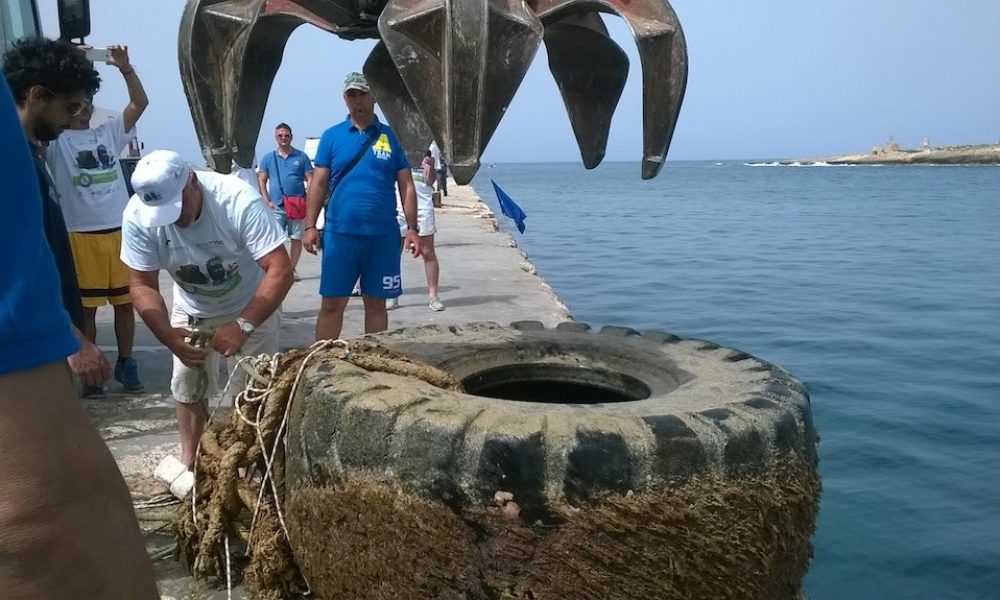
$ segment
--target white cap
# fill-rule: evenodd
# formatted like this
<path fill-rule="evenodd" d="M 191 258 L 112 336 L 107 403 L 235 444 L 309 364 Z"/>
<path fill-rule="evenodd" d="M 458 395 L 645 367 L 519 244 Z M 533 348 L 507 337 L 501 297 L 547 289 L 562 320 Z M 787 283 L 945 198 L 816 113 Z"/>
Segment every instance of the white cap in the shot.
<path fill-rule="evenodd" d="M 171 224 L 179 219 L 182 207 L 182 192 L 190 177 L 191 168 L 183 158 L 175 152 L 167 150 L 156 150 L 141 158 L 137 164 L 131 178 L 132 185 L 139 202 L 136 207 L 139 222 L 144 227 L 158 227 Z"/>

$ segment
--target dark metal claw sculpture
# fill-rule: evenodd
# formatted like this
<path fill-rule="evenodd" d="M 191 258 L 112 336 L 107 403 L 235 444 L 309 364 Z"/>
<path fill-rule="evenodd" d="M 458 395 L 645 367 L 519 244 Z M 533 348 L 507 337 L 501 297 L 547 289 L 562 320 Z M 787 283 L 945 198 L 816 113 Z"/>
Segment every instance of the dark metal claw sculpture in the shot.
<path fill-rule="evenodd" d="M 609 35 L 598 13 L 616 14 L 625 20 L 637 42 L 643 75 L 643 179 L 655 177 L 663 164 L 675 126 L 687 81 L 687 50 L 680 23 L 667 0 L 188 0 L 181 25 L 179 51 L 182 77 L 204 155 L 213 169 L 228 173 L 232 160 L 245 167 L 251 164 L 268 96 L 288 38 L 298 25 L 310 23 L 345 39 L 381 39 L 363 67 L 385 115 L 406 149 L 411 162 L 417 165 L 432 138 L 442 147 L 457 183 L 468 183 L 479 168 L 479 160 L 543 40 L 586 167 L 595 168 L 604 156 L 611 120 L 627 76 L 628 58 Z"/>

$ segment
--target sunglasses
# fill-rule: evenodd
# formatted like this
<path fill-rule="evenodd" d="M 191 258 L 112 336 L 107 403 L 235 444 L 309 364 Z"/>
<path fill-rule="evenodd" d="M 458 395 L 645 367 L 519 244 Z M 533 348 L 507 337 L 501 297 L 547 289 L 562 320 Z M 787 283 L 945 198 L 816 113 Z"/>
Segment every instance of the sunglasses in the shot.
<path fill-rule="evenodd" d="M 86 102 L 69 101 L 65 102 L 64 107 L 71 117 L 76 117 L 80 115 L 86 107 L 88 107 L 92 102 L 92 97 L 88 96 Z M 43 86 L 38 86 L 53 98 L 56 98 L 58 95 L 47 88 Z"/>

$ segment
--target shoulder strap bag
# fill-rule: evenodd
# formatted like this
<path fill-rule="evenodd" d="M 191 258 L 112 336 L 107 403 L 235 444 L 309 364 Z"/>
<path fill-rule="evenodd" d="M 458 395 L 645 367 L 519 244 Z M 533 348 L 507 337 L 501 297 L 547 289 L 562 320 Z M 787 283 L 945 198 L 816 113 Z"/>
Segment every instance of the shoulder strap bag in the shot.
<path fill-rule="evenodd" d="M 301 220 L 305 218 L 306 214 L 306 198 L 303 196 L 289 196 L 285 194 L 281 178 L 281 173 L 280 160 L 275 150 L 273 154 L 278 177 L 277 177 L 285 213 L 290 220 Z"/>

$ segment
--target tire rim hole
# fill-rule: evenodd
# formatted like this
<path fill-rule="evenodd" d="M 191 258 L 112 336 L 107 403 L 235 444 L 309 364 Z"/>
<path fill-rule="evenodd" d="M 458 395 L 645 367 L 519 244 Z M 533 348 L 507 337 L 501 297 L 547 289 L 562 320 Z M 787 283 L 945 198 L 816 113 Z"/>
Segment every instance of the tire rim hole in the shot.
<path fill-rule="evenodd" d="M 465 377 L 462 381 L 467 393 L 477 396 L 516 401 L 556 404 L 604 404 L 637 401 L 649 398 L 651 394 L 650 388 L 640 380 L 627 374 L 612 371 L 546 363 L 513 364 L 482 370 Z"/>

